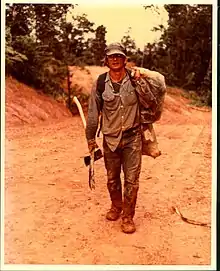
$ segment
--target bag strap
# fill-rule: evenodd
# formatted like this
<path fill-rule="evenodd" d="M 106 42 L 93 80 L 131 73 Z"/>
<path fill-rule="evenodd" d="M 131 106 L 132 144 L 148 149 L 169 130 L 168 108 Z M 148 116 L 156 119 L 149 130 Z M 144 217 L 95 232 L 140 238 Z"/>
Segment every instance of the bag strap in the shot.
<path fill-rule="evenodd" d="M 100 75 L 99 76 L 97 80 L 97 91 L 99 94 L 101 98 L 100 109 L 100 111 L 102 111 L 104 100 L 103 102 L 102 93 L 104 92 L 105 88 L 105 82 L 107 74 L 107 72 L 104 73 Z M 99 128 L 97 134 L 98 138 L 100 135 L 102 124 L 102 115 L 101 115 Z"/>
<path fill-rule="evenodd" d="M 134 78 L 133 79 L 131 70 L 126 68 L 126 70 L 128 74 L 130 80 L 133 87 L 135 88 L 137 85 Z"/>
<path fill-rule="evenodd" d="M 104 92 L 105 88 L 105 82 L 107 74 L 107 72 L 104 73 L 100 75 L 99 76 L 97 80 L 97 90 L 99 93 L 102 99 L 102 93 Z M 126 73 L 127 71 L 130 80 L 133 87 L 136 87 L 136 83 L 134 79 L 131 74 L 131 70 L 126 68 Z M 101 109 L 102 111 L 102 106 Z M 103 100 L 102 101 L 103 103 Z"/>
<path fill-rule="evenodd" d="M 105 81 L 107 74 L 107 72 L 104 73 L 100 75 L 99 76 L 97 80 L 97 91 L 99 94 L 101 98 L 101 102 L 100 109 L 102 112 L 103 105 L 103 101 L 104 103 L 102 96 L 103 91 L 104 93 L 105 87 Z"/>

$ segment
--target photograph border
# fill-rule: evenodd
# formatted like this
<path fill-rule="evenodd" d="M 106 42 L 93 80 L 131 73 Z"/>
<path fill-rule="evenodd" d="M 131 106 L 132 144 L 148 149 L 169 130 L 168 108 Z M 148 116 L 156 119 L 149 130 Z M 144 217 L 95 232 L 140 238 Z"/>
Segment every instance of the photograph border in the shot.
<path fill-rule="evenodd" d="M 212 112 L 212 233 L 211 266 L 159 266 L 161 265 L 151 266 L 125 265 L 121 266 L 115 265 L 38 265 L 16 265 L 4 264 L 4 175 L 5 159 L 4 161 L 5 154 L 4 150 L 5 142 L 4 140 L 5 136 L 5 77 L 5 34 L 4 30 L 5 14 L 5 4 L 10 3 L 41 3 L 45 4 L 50 3 L 63 4 L 88 3 L 90 0 L 84 1 L 36 1 L 5 1 L 1 2 L 2 7 L 1 12 L 1 31 L 1 92 L 1 270 L 79 270 L 155 270 L 220 270 L 220 255 L 216 253 L 217 251 L 217 238 L 219 243 L 219 236 L 217 233 L 217 226 L 220 226 L 220 222 L 219 213 L 216 207 L 220 204 L 219 193 L 219 187 L 217 187 L 217 171 L 220 175 L 220 170 L 219 159 L 217 159 L 217 150 L 218 148 L 217 141 L 219 137 L 219 127 L 217 127 L 217 116 L 220 117 L 218 109 L 219 105 L 219 96 L 216 89 L 220 89 L 220 63 L 219 59 L 220 49 L 220 42 L 219 33 L 217 30 L 217 24 L 219 26 L 219 22 L 220 18 L 218 6 L 220 6 L 220 1 L 203 1 L 193 1 L 193 4 L 211 4 L 213 5 L 213 22 L 212 55 L 212 99 L 213 103 Z M 185 4 L 192 4 L 188 1 L 168 1 L 147 1 L 145 0 L 140 3 L 155 4 Z M 120 2 L 122 4 L 134 3 L 134 1 L 110 1 L 112 4 Z M 103 1 L 92 1 L 93 4 L 103 4 Z M 218 196 L 217 193 L 217 188 L 218 190 Z"/>

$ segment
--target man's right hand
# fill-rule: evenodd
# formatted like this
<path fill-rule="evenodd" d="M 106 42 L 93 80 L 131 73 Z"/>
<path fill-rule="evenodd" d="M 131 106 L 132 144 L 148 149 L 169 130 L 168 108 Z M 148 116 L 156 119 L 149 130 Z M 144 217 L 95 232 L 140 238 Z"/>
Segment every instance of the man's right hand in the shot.
<path fill-rule="evenodd" d="M 97 147 L 98 149 L 98 146 L 95 140 L 96 139 L 90 139 L 92 140 L 88 140 L 87 144 L 88 142 L 88 148 L 90 153 L 96 149 Z"/>

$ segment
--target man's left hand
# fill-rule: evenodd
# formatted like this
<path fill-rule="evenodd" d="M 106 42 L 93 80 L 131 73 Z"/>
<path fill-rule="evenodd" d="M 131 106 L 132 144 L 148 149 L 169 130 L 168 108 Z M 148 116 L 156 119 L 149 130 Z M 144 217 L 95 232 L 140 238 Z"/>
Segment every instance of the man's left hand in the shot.
<path fill-rule="evenodd" d="M 145 77 L 147 76 L 146 73 L 145 69 L 140 67 L 136 67 L 136 66 L 132 68 L 131 74 L 134 79 L 137 80 L 144 76 Z"/>

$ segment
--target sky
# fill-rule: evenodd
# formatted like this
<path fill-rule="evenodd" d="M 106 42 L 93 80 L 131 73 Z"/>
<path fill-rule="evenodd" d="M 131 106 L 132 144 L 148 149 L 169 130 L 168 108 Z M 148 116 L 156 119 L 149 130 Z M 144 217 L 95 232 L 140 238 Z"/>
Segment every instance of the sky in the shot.
<path fill-rule="evenodd" d="M 86 3 L 82 3 L 75 7 L 73 13 L 75 15 L 82 15 L 83 13 L 87 14 L 88 21 L 95 23 L 95 27 L 100 25 L 104 25 L 107 31 L 106 36 L 107 45 L 112 42 L 120 42 L 122 37 L 123 37 L 131 26 L 130 36 L 135 40 L 136 46 L 142 50 L 145 44 L 149 42 L 153 42 L 160 37 L 161 33 L 155 33 L 150 30 L 155 26 L 162 24 L 167 25 L 168 16 L 162 5 L 160 5 L 160 10 L 161 14 L 159 16 L 157 13 L 150 10 L 145 10 L 142 4 L 139 3 L 135 4 L 121 4 L 120 2 L 117 4 L 99 4 L 97 3 L 91 4 L 91 1 L 90 4 Z"/>

